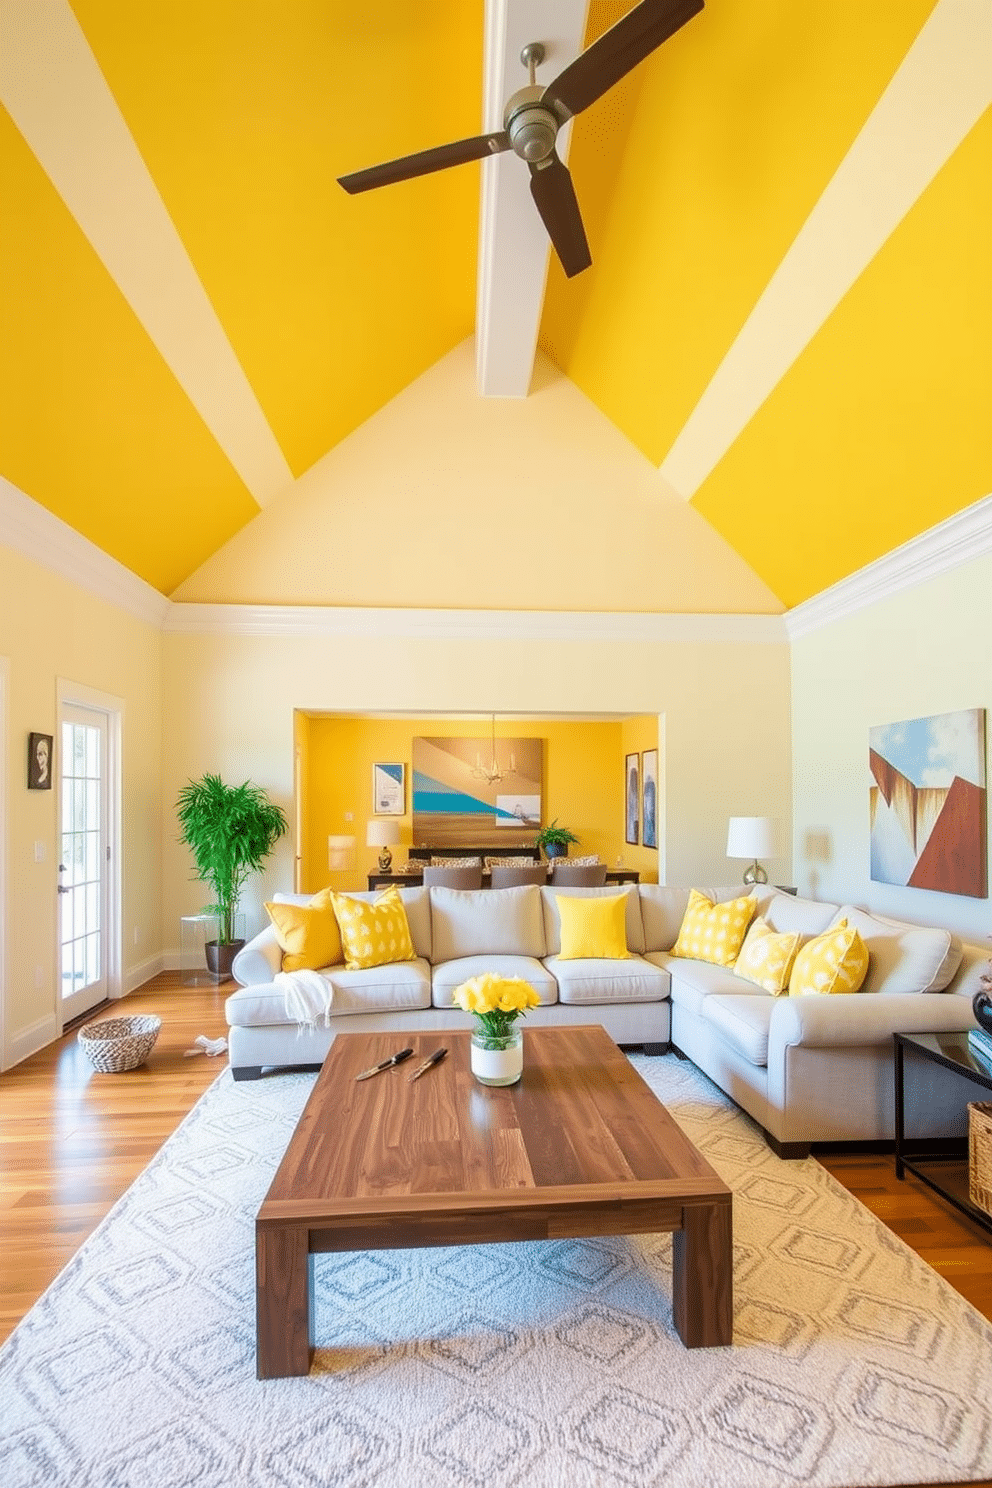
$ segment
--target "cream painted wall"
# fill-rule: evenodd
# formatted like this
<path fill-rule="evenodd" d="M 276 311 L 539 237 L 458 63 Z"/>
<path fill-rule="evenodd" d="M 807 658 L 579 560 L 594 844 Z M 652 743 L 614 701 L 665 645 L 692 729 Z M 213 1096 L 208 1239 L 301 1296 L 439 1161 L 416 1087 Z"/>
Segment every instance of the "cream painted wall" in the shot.
<path fill-rule="evenodd" d="M 868 730 L 874 725 L 976 707 L 992 710 L 992 629 L 989 624 L 989 596 L 992 591 L 992 558 L 983 556 L 793 642 L 794 851 L 799 892 L 834 901 L 861 903 L 915 921 L 945 925 L 980 943 L 992 932 L 989 901 L 870 882 Z"/>
<path fill-rule="evenodd" d="M 784 643 L 678 642 L 461 639 L 379 634 L 360 639 L 343 636 L 166 633 L 163 639 L 164 724 L 162 822 L 165 927 L 175 946 L 180 915 L 194 911 L 201 902 L 197 885 L 189 883 L 189 855 L 175 840 L 174 800 L 184 781 L 209 769 L 231 778 L 255 780 L 292 814 L 295 708 L 317 711 L 499 713 L 665 715 L 665 803 L 662 820 L 669 883 L 734 882 L 737 867 L 725 858 L 727 816 L 764 812 L 790 822 L 791 768 L 788 644 Z M 249 932 L 262 924 L 262 899 L 293 884 L 294 843 L 285 838 L 245 900 Z M 775 877 L 791 872 L 787 861 L 770 866 Z"/>
<path fill-rule="evenodd" d="M 122 983 L 128 990 L 159 968 L 161 943 L 161 632 L 9 549 L 0 546 L 0 654 L 9 658 L 8 749 L 6 790 L 8 831 L 6 945 L 5 1065 L 46 1042 L 57 1028 L 57 792 L 28 792 L 25 779 L 27 734 L 31 731 L 55 733 L 57 678 L 123 699 L 123 840 Z M 35 842 L 43 843 L 45 861 L 35 862 Z"/>
<path fill-rule="evenodd" d="M 531 395 L 525 399 L 480 399 L 476 390 L 473 342 L 467 341 L 450 353 L 335 448 L 201 567 L 172 597 L 180 601 L 511 609 L 781 614 L 782 604 L 704 519 L 668 487 L 645 457 L 544 357 L 538 359 Z"/>

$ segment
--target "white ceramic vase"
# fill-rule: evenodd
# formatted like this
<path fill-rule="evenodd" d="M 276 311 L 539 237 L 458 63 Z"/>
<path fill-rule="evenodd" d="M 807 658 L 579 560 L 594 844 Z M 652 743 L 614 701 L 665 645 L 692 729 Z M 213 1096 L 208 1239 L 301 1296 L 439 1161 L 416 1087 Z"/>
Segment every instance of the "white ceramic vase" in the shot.
<path fill-rule="evenodd" d="M 498 1039 L 474 1031 L 471 1037 L 471 1067 L 473 1075 L 482 1084 L 492 1086 L 506 1086 L 517 1082 L 521 1077 L 523 1065 L 523 1043 L 522 1030 L 515 1028 L 506 1038 Z"/>

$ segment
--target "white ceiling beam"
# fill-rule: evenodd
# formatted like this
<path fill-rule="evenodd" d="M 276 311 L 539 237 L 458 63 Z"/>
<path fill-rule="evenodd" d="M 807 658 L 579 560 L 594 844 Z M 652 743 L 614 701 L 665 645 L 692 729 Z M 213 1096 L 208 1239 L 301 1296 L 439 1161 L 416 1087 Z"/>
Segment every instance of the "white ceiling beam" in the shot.
<path fill-rule="evenodd" d="M 543 303 L 550 244 L 530 192 L 530 174 L 526 164 L 510 151 L 483 160 L 476 324 L 477 385 L 481 396 L 526 397 L 529 391 Z M 540 41 L 545 47 L 545 59 L 537 72 L 537 82 L 548 84 L 581 52 L 586 26 L 587 0 L 486 0 L 486 19 L 483 133 L 501 129 L 506 99 L 529 80 L 519 56 L 526 43 Z M 569 126 L 559 135 L 558 153 L 567 160 Z"/>

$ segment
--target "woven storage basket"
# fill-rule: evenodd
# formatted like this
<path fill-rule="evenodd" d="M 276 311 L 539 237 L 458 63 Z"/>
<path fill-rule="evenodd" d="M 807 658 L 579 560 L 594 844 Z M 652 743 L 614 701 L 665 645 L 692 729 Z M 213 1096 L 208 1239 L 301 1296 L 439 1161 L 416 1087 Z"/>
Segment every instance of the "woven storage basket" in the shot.
<path fill-rule="evenodd" d="M 969 1196 L 972 1204 L 987 1214 L 992 1215 L 992 1103 L 970 1103 L 968 1107 L 969 1119 Z"/>
<path fill-rule="evenodd" d="M 93 1023 L 79 1028 L 78 1039 L 94 1069 L 98 1072 L 117 1073 L 135 1069 L 144 1062 L 153 1048 L 161 1027 L 161 1019 L 157 1015 L 147 1014 L 114 1018 Z"/>

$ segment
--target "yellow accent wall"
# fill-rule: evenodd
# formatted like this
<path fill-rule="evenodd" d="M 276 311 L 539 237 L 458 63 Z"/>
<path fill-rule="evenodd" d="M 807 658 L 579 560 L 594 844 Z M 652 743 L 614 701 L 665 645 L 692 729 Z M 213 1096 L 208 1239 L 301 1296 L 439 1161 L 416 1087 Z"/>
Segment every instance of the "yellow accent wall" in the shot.
<path fill-rule="evenodd" d="M 180 236 L 294 474 L 299 475 L 392 396 L 471 332 L 473 326 L 480 167 L 474 163 L 353 197 L 337 184 L 337 176 L 479 131 L 484 7 L 458 0 L 380 0 L 368 15 L 347 0 L 251 5 L 239 0 L 172 0 L 165 6 L 125 8 L 115 0 L 75 0 L 73 7 Z M 364 36 L 370 49 L 356 59 Z"/>
<path fill-rule="evenodd" d="M 989 271 L 992 239 L 992 111 L 975 127 L 836 309 L 701 488 L 693 502 L 790 607 L 992 492 L 992 276 Z"/>
<path fill-rule="evenodd" d="M 6 115 L 0 108 L 0 430 L 0 474 L 162 592 L 167 592 L 257 512 L 257 507 Z"/>
<path fill-rule="evenodd" d="M 660 735 L 659 718 L 652 716 L 640 716 L 622 721 L 620 738 L 621 770 L 625 769 L 626 756 L 631 753 L 638 753 L 639 804 L 638 845 L 633 845 L 625 842 L 625 813 L 621 817 L 620 836 L 622 845 L 618 851 L 624 866 L 639 870 L 642 881 L 654 882 L 663 881 L 663 862 L 658 861 L 665 839 L 664 804 L 664 759 Z M 643 843 L 643 761 L 640 757 L 644 751 L 658 749 L 658 768 L 656 818 L 658 848 L 646 848 Z"/>
<path fill-rule="evenodd" d="M 395 864 L 404 862 L 413 839 L 411 740 L 416 737 L 490 737 L 487 719 L 458 719 L 435 715 L 401 720 L 322 715 L 305 719 L 307 771 L 303 778 L 304 819 L 303 892 L 315 892 L 329 882 L 336 888 L 365 887 L 365 875 L 376 868 L 378 849 L 366 847 L 366 825 L 371 816 L 371 774 L 374 761 L 401 761 L 407 766 L 406 814 L 399 822 L 402 844 L 392 850 Z M 543 825 L 555 820 L 575 833 L 580 844 L 570 848 L 570 855 L 596 854 L 612 867 L 622 857 L 626 866 L 639 868 L 645 881 L 657 881 L 657 853 L 625 847 L 623 840 L 623 738 L 649 738 L 657 720 L 619 721 L 499 718 L 497 736 L 543 739 Z M 356 868 L 350 873 L 328 871 L 327 836 L 353 833 L 356 838 Z M 505 838 L 507 849 L 527 836 L 507 832 Z M 504 835 L 490 831 L 485 844 L 500 845 Z"/>
<path fill-rule="evenodd" d="M 599 236 L 591 240 L 593 268 L 573 282 L 551 268 L 539 344 L 656 466 L 661 463 L 762 291 L 918 33 L 936 0 L 911 0 L 868 6 L 849 0 L 770 0 L 744 5 L 712 1 L 646 62 L 623 157 L 604 149 L 597 120 L 578 119 L 569 161 L 580 203 L 598 203 L 615 178 Z"/>
<path fill-rule="evenodd" d="M 6 943 L 0 948 L 6 971 L 5 1061 L 34 1051 L 54 1036 L 59 1011 L 57 873 L 58 859 L 58 791 L 26 790 L 27 736 L 31 731 L 56 734 L 58 679 L 122 699 L 122 820 L 123 836 L 122 983 L 127 991 L 159 969 L 163 939 L 162 882 L 161 631 L 155 626 L 143 623 L 8 548 L 0 546 L 0 655 L 9 661 L 9 685 L 6 777 L 2 782 L 7 824 Z M 44 860 L 36 861 L 35 844 L 40 844 Z"/>

